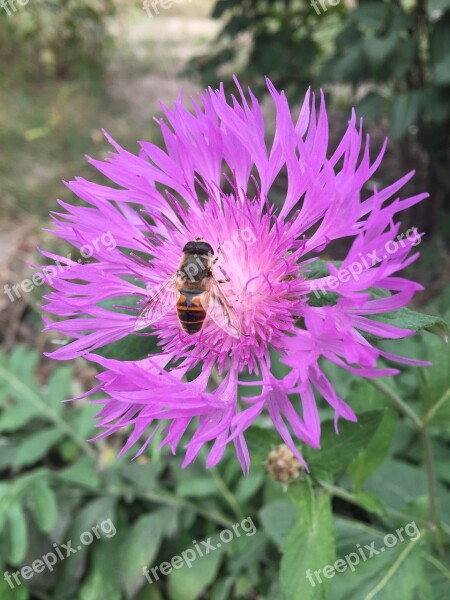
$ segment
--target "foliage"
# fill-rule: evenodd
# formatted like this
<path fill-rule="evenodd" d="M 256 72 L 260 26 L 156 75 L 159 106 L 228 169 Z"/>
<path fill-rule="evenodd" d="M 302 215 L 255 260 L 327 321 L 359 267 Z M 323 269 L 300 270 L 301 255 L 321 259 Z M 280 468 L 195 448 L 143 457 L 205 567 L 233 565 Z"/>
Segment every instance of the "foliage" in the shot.
<path fill-rule="evenodd" d="M 227 73 L 237 72 L 241 79 L 253 84 L 267 74 L 275 85 L 286 90 L 287 94 L 297 100 L 308 85 L 323 86 L 342 102 L 344 84 L 349 102 L 357 105 L 357 112 L 368 123 L 382 119 L 388 119 L 390 136 L 395 140 L 417 140 L 428 156 L 428 190 L 433 197 L 437 215 L 445 197 L 448 210 L 450 157 L 449 151 L 450 133 L 450 4 L 447 0 L 365 0 L 355 3 L 340 2 L 333 6 L 325 0 L 316 3 L 317 11 L 305 0 L 217 0 L 213 15 L 225 21 L 210 57 L 199 60 L 206 83 L 215 83 Z M 401 146 L 404 164 L 410 164 L 410 150 L 407 144 Z M 430 226 L 433 219 L 428 215 Z"/>
<path fill-rule="evenodd" d="M 1 599 L 54 598 L 61 600 L 162 600 L 193 600 L 204 596 L 215 600 L 254 598 L 291 600 L 318 599 L 341 600 L 353 592 L 361 597 L 441 598 L 450 587 L 450 549 L 447 544 L 442 555 L 435 553 L 436 538 L 427 513 L 428 486 L 423 464 L 420 432 L 406 419 L 402 418 L 383 393 L 368 382 L 327 367 L 330 376 L 359 417 L 358 423 L 340 422 L 338 437 L 328 408 L 322 407 L 322 450 L 302 449 L 311 470 L 286 488 L 269 477 L 264 467 L 268 455 L 278 441 L 262 420 L 247 436 L 253 465 L 250 475 L 244 479 L 230 450 L 219 469 L 206 470 L 199 462 L 183 472 L 179 458 L 158 450 L 155 443 L 137 462 L 115 456 L 123 440 L 116 436 L 90 445 L 84 441 L 94 435 L 92 426 L 96 409 L 84 400 L 68 404 L 61 401 L 80 392 L 73 370 L 81 365 L 59 367 L 48 376 L 36 353 L 20 346 L 9 356 L 0 355 L 0 474 L 0 571 L 15 572 L 71 540 L 80 550 L 41 573 L 36 573 L 13 589 L 0 577 Z M 402 396 L 424 423 L 432 437 L 441 514 L 440 546 L 450 532 L 448 453 L 450 429 L 450 350 L 439 337 L 426 332 L 406 341 L 404 351 L 411 356 L 433 360 L 433 368 L 405 367 L 395 380 L 387 380 L 387 389 Z M 322 583 L 310 584 L 305 573 L 317 571 L 374 542 L 377 549 L 383 546 L 385 536 L 414 521 L 419 535 L 409 536 L 384 552 L 328 579 L 322 575 Z M 192 567 L 183 566 L 149 585 L 143 574 L 143 566 L 155 567 L 210 537 L 216 550 L 194 561 Z M 257 529 L 252 535 L 241 534 L 218 548 L 220 531 L 240 522 L 250 516 Z M 77 543 L 87 531 L 110 518 L 117 532 L 82 546 Z"/>
<path fill-rule="evenodd" d="M 6 2 L 10 15 L 5 8 L 0 10 L 0 55 L 3 61 L 13 62 L 17 61 L 26 66 L 28 76 L 41 78 L 45 75 L 61 79 L 99 72 L 104 67 L 105 53 L 109 46 L 110 41 L 107 30 L 108 19 L 115 14 L 115 0 L 30 0 L 25 5 L 16 3 L 12 7 Z"/>

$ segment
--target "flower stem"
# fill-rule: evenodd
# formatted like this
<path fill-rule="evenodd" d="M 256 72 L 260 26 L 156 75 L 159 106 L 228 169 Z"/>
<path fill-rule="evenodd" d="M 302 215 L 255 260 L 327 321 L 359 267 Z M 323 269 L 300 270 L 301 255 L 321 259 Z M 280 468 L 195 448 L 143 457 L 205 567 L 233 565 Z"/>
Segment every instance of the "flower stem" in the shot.
<path fill-rule="evenodd" d="M 345 489 L 321 480 L 316 480 L 316 483 L 332 496 L 339 498 L 364 510 L 367 510 L 361 502 L 357 495 Z M 429 529 L 434 528 L 434 524 L 432 524 L 427 521 L 416 516 L 398 511 L 389 507 L 386 507 L 387 513 L 392 516 L 408 520 L 413 519 Z"/>
<path fill-rule="evenodd" d="M 137 498 L 160 504 L 181 508 L 187 508 L 192 510 L 201 516 L 225 527 L 229 527 L 233 524 L 232 520 L 222 514 L 201 508 L 194 503 L 167 493 L 162 493 L 150 491 L 141 492 L 131 488 L 113 487 L 109 487 L 101 492 L 118 497 L 128 496 Z"/>
<path fill-rule="evenodd" d="M 376 389 L 386 396 L 401 413 L 412 421 L 420 436 L 424 454 L 424 461 L 427 474 L 428 486 L 429 512 L 430 521 L 433 525 L 436 547 L 442 555 L 442 548 L 439 529 L 441 525 L 439 515 L 437 493 L 437 488 L 432 447 L 427 425 L 401 398 L 396 392 L 386 385 L 378 380 L 370 379 L 367 381 Z"/>
<path fill-rule="evenodd" d="M 222 494 L 225 499 L 236 516 L 240 521 L 244 519 L 244 514 L 240 505 L 234 495 L 230 490 L 221 476 L 217 469 L 213 467 L 210 470 L 215 483 L 218 489 Z"/>
<path fill-rule="evenodd" d="M 366 380 L 376 389 L 386 396 L 402 414 L 410 418 L 418 430 L 423 429 L 423 423 L 419 416 L 406 404 L 396 392 L 383 383 L 378 380 L 372 379 Z"/>

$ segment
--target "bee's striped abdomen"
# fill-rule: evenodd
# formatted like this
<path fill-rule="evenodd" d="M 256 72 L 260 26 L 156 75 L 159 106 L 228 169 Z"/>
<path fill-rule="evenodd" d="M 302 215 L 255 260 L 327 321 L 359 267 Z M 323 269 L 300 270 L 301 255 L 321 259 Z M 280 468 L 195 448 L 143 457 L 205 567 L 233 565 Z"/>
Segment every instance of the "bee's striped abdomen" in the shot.
<path fill-rule="evenodd" d="M 181 290 L 181 295 L 177 303 L 177 313 L 180 324 L 184 332 L 188 334 L 194 334 L 201 330 L 206 317 L 206 313 L 201 304 L 199 296 L 202 292 L 201 290 L 193 292 L 186 292 L 185 290 Z"/>

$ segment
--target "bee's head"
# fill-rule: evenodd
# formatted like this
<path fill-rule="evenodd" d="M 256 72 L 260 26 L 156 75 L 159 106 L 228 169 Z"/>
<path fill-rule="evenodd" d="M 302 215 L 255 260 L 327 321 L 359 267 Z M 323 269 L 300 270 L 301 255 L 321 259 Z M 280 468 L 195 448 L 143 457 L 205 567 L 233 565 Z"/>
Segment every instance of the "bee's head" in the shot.
<path fill-rule="evenodd" d="M 212 246 L 208 243 L 203 241 L 190 241 L 183 247 L 183 253 L 199 255 L 213 255 L 214 253 Z"/>

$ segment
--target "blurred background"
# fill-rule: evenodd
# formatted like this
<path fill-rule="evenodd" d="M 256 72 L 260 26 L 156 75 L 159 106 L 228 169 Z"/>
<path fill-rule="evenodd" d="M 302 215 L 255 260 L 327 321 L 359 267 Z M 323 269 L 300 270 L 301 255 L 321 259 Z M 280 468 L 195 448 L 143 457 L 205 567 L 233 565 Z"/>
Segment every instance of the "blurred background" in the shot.
<path fill-rule="evenodd" d="M 430 192 L 432 198 L 407 212 L 401 231 L 414 226 L 426 232 L 419 260 L 408 273 L 426 287 L 415 299 L 416 308 L 444 317 L 449 303 L 450 155 L 450 0 L 311 0 L 161 0 L 157 3 L 122 0 L 1 0 L 0 7 L 0 333 L 2 348 L 0 363 L 0 599 L 163 600 L 281 598 L 278 579 L 283 536 L 296 517 L 280 483 L 267 476 L 264 465 L 273 443 L 269 435 L 250 440 L 256 467 L 244 480 L 232 456 L 226 456 L 220 468 L 207 473 L 201 463 L 183 472 L 178 459 L 152 448 L 137 462 L 115 457 L 123 442 L 119 435 L 91 446 L 84 441 L 93 435 L 95 408 L 83 402 L 64 406 L 59 402 L 93 387 L 95 370 L 82 361 L 56 366 L 41 355 L 53 346 L 48 334 L 42 334 L 38 305 L 43 289 L 36 286 L 10 296 L 3 290 L 33 275 L 29 263 L 41 262 L 36 246 L 64 254 L 70 251 L 46 232 L 49 211 L 58 209 L 54 199 L 75 200 L 61 182 L 80 175 L 95 181 L 99 176 L 87 165 L 84 155 L 105 157 L 109 149 L 100 129 L 104 128 L 129 151 L 137 151 L 137 139 L 162 140 L 152 116 L 160 116 L 159 101 L 172 103 L 182 87 L 187 98 L 207 85 L 230 84 L 233 73 L 260 95 L 265 95 L 264 75 L 285 91 L 296 107 L 308 87 L 326 90 L 333 147 L 345 129 L 352 105 L 363 119 L 376 151 L 388 135 L 390 142 L 385 161 L 369 185 L 386 186 L 414 168 L 417 172 L 404 193 Z M 150 586 L 142 576 L 142 567 L 168 560 L 196 539 L 203 539 L 248 515 L 256 518 L 257 534 L 234 541 L 231 546 Z M 418 466 L 417 438 L 400 421 L 387 445 L 377 491 L 402 460 L 404 483 L 411 496 L 393 500 L 386 488 L 382 501 L 419 515 L 424 482 Z M 425 334 L 406 343 L 411 355 L 434 358 L 439 366 L 424 376 L 407 367 L 399 380 L 410 400 L 430 406 L 449 391 L 450 356 L 442 341 Z M 53 542 L 63 543 L 110 517 L 118 528 L 115 537 L 84 547 L 76 556 L 11 588 L 1 573 L 12 572 L 51 551 Z M 342 497 L 334 501 L 339 544 L 344 548 L 356 531 L 348 521 L 372 523 L 374 509 Z M 440 429 L 435 441 L 442 494 L 448 499 L 448 442 L 450 434 L 450 412 L 442 403 L 432 419 Z M 352 378 L 338 383 L 351 404 L 375 392 Z M 430 575 L 441 597 L 450 597 L 450 567 L 446 563 Z M 330 599 L 347 598 L 348 586 L 332 587 Z M 132 348 L 111 351 L 116 358 L 131 358 Z M 284 189 L 280 180 L 279 200 Z"/>

